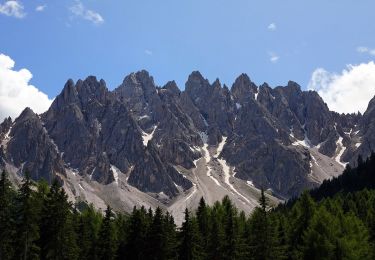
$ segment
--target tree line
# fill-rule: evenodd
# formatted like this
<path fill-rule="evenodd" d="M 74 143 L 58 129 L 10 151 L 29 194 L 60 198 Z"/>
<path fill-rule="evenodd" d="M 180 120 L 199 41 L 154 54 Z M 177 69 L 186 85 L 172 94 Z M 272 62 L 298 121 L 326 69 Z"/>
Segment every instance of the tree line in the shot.
<path fill-rule="evenodd" d="M 177 227 L 172 216 L 158 208 L 154 210 L 142 207 L 133 209 L 129 214 L 114 212 L 109 206 L 103 214 L 90 205 L 78 207 L 69 202 L 65 192 L 56 181 L 50 186 L 44 181 L 35 183 L 26 175 L 21 186 L 17 190 L 12 185 L 4 171 L 0 180 L 0 259 L 110 259 L 240 259 L 375 259 L 375 189 L 361 189 L 345 190 L 337 188 L 336 179 L 324 184 L 336 192 L 328 192 L 326 188 L 321 190 L 322 195 L 317 196 L 318 192 L 305 192 L 291 204 L 287 204 L 274 209 L 270 208 L 267 198 L 262 191 L 258 206 L 249 216 L 237 209 L 227 196 L 210 207 L 202 198 L 197 209 L 191 212 L 186 208 L 184 221 L 181 226 Z M 369 175 L 374 174 L 374 156 L 354 169 L 346 169 L 348 175 L 357 175 L 364 171 Z"/>

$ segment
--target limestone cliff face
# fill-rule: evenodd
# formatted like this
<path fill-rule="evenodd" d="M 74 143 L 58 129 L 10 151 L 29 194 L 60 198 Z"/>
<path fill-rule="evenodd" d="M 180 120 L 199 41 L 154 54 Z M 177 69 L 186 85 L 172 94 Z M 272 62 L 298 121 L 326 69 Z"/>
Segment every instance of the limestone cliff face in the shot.
<path fill-rule="evenodd" d="M 118 181 L 119 174 L 125 175 L 128 183 L 144 192 L 156 194 L 162 193 L 171 198 L 193 187 L 194 183 L 179 172 L 178 168 L 189 170 L 196 168 L 196 161 L 203 156 L 202 147 L 217 147 L 223 144 L 217 157 L 226 161 L 234 170 L 236 178 L 252 182 L 255 186 L 270 189 L 278 196 L 288 198 L 318 183 L 313 177 L 315 154 L 330 159 L 338 164 L 349 162 L 354 164 L 358 155 L 368 156 L 375 146 L 375 98 L 370 102 L 367 111 L 363 114 L 341 115 L 331 111 L 317 93 L 312 91 L 302 91 L 298 84 L 291 81 L 285 86 L 271 88 L 267 83 L 257 86 L 245 73 L 239 76 L 230 89 L 217 80 L 211 83 L 197 71 L 191 73 L 186 83 L 185 90 L 181 91 L 173 80 L 162 87 L 156 86 L 153 79 L 146 70 L 127 75 L 120 86 L 112 91 L 108 90 L 105 82 L 92 76 L 76 82 L 68 81 L 47 112 L 38 116 L 28 108 L 14 121 L 7 119 L 0 125 L 0 169 L 9 163 L 23 171 L 28 170 L 34 180 L 43 178 L 50 181 L 58 175 L 64 176 L 66 170 L 73 169 L 82 176 L 105 185 Z"/>

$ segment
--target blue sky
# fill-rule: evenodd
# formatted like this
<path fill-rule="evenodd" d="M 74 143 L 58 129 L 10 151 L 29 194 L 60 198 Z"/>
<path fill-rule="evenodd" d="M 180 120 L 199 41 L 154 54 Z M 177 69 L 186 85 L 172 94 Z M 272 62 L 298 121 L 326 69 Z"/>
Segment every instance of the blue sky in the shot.
<path fill-rule="evenodd" d="M 322 68 L 331 75 L 341 74 L 348 64 L 370 63 L 375 56 L 375 27 L 374 18 L 375 2 L 370 0 L 316 0 L 312 1 L 290 0 L 269 0 L 261 1 L 239 0 L 232 1 L 224 0 L 136 0 L 132 1 L 124 0 L 61 0 L 57 1 L 39 0 L 0 1 L 0 52 L 10 57 L 16 64 L 14 69 L 27 68 L 33 75 L 30 83 L 52 98 L 58 94 L 68 78 L 76 79 L 92 75 L 105 79 L 110 90 L 117 87 L 128 73 L 142 69 L 148 70 L 159 86 L 170 80 L 175 80 L 182 89 L 188 76 L 194 70 L 198 70 L 212 82 L 217 76 L 224 83 L 231 85 L 240 73 L 245 72 L 258 84 L 268 82 L 271 86 L 284 85 L 291 79 L 307 88 L 313 73 L 317 68 Z M 8 2 L 17 2 L 21 8 L 19 13 L 11 13 L 3 8 Z"/>

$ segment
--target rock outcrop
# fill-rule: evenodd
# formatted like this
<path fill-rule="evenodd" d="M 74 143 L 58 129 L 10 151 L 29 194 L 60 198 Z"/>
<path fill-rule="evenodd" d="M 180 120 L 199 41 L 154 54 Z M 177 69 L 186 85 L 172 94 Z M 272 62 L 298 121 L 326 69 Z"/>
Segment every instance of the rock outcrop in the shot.
<path fill-rule="evenodd" d="M 278 197 L 289 198 L 308 188 L 315 186 L 323 179 L 339 174 L 346 163 L 355 164 L 357 155 L 368 156 L 375 146 L 375 97 L 364 114 L 345 115 L 332 112 L 315 91 L 303 91 L 297 83 L 290 81 L 286 86 L 270 87 L 267 83 L 257 86 L 245 73 L 239 76 L 230 89 L 216 80 L 212 84 L 197 71 L 191 73 L 186 83 L 185 90 L 181 91 L 173 80 L 162 86 L 157 86 L 147 71 L 141 71 L 127 76 L 117 88 L 110 92 L 104 81 L 92 76 L 76 82 L 68 79 L 62 91 L 55 99 L 48 111 L 38 116 L 28 108 L 13 122 L 9 117 L 0 126 L 0 168 L 4 168 L 6 163 L 12 165 L 21 172 L 28 171 L 35 180 L 43 178 L 50 182 L 55 176 L 65 177 L 67 172 L 77 172 L 80 178 L 106 186 L 114 184 L 120 189 L 125 185 L 130 185 L 156 198 L 166 197 L 170 200 L 186 195 L 188 191 L 195 191 L 198 178 L 192 178 L 187 172 L 193 174 L 200 158 L 206 162 L 207 177 L 221 179 L 232 194 L 236 193 L 233 182 L 237 180 L 270 190 Z"/>

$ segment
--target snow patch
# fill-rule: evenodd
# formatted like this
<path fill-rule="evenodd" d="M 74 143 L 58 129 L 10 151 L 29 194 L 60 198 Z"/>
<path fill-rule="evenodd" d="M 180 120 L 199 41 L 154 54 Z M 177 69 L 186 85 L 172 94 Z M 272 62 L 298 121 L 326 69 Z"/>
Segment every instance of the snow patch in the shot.
<path fill-rule="evenodd" d="M 219 159 L 218 157 L 223 149 L 223 148 L 226 143 L 227 137 L 222 136 L 222 142 L 220 142 L 218 146 L 216 155 L 215 156 L 222 167 L 224 175 L 224 181 L 232 191 L 236 193 L 237 195 L 241 197 L 247 202 L 250 204 L 252 204 L 253 203 L 239 192 L 237 190 L 230 182 L 230 167 L 224 159 Z"/>
<path fill-rule="evenodd" d="M 250 186 L 254 187 L 254 185 L 252 181 L 248 180 L 245 182 Z"/>
<path fill-rule="evenodd" d="M 117 166 L 111 165 L 111 170 L 113 174 L 114 180 L 115 178 L 115 183 L 118 185 L 119 174 L 122 172 L 116 167 Z"/>
<path fill-rule="evenodd" d="M 250 204 L 254 204 L 251 201 L 239 192 L 237 190 L 230 182 L 229 180 L 230 178 L 230 168 L 227 163 L 224 159 L 218 159 L 218 160 L 222 167 L 224 174 L 224 182 L 228 185 L 230 189 L 243 199 Z"/>
<path fill-rule="evenodd" d="M 256 94 L 255 92 L 255 100 L 259 99 L 258 98 L 259 90 Z"/>
<path fill-rule="evenodd" d="M 242 107 L 241 104 L 237 103 L 236 104 L 236 108 L 239 109 Z"/>
<path fill-rule="evenodd" d="M 144 146 L 147 147 L 148 143 L 153 137 L 154 134 L 157 127 L 158 126 L 154 126 L 152 132 L 149 134 L 145 132 L 142 133 L 143 143 Z"/>
<path fill-rule="evenodd" d="M 344 147 L 343 142 L 342 144 L 343 138 L 340 136 L 336 143 L 337 149 L 339 149 L 338 152 L 337 156 L 335 157 L 335 161 L 337 162 L 341 165 L 345 167 L 346 165 L 346 163 L 343 163 L 340 161 L 341 157 L 346 149 L 346 147 Z"/>
<path fill-rule="evenodd" d="M 227 138 L 228 137 L 223 136 L 222 139 L 223 140 L 219 143 L 216 154 L 215 153 L 214 158 L 218 158 L 218 157 L 222 151 L 226 142 Z"/>
<path fill-rule="evenodd" d="M 90 180 L 92 180 L 92 177 L 96 168 L 97 167 L 94 167 L 90 175 L 89 176 Z"/>
<path fill-rule="evenodd" d="M 11 139 L 10 137 L 10 133 L 12 129 L 12 126 L 11 126 L 8 131 L 4 136 L 4 138 L 1 143 L 2 147 L 3 145 L 6 150 L 7 145 Z"/>
<path fill-rule="evenodd" d="M 303 146 L 307 148 L 311 148 L 313 147 L 311 143 L 311 142 L 306 135 L 305 136 L 304 140 L 300 140 L 296 139 L 296 141 L 291 144 L 294 146 Z"/>
<path fill-rule="evenodd" d="M 147 115 L 142 115 L 144 116 L 140 116 L 138 119 L 138 121 L 142 120 L 143 119 L 149 118 L 149 116 Z"/>
<path fill-rule="evenodd" d="M 355 144 L 356 148 L 357 148 L 362 144 L 359 142 Z"/>

